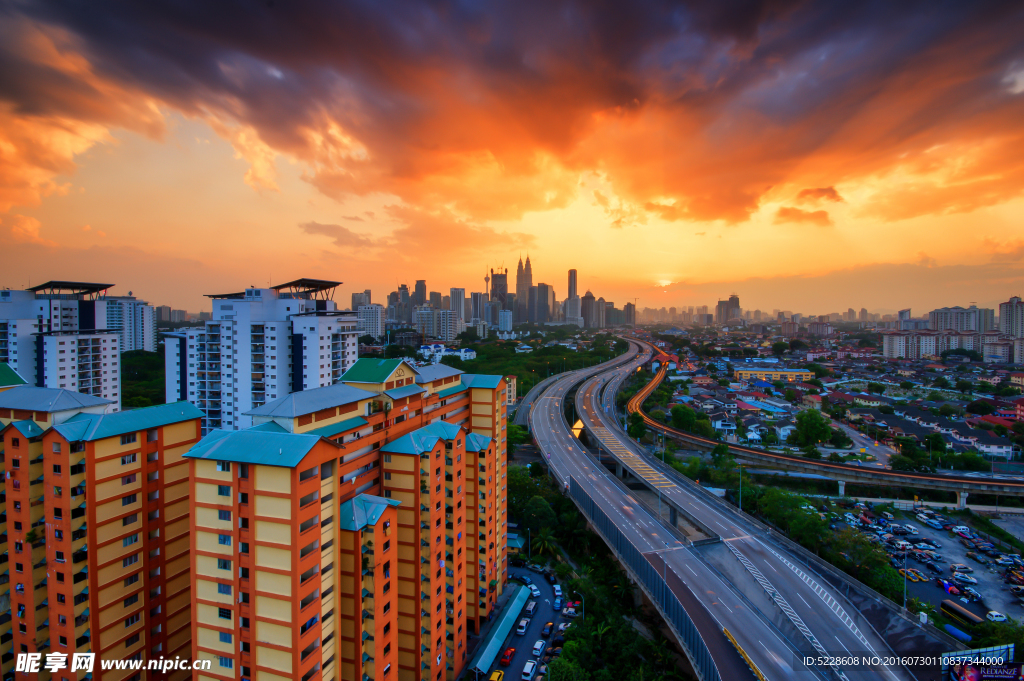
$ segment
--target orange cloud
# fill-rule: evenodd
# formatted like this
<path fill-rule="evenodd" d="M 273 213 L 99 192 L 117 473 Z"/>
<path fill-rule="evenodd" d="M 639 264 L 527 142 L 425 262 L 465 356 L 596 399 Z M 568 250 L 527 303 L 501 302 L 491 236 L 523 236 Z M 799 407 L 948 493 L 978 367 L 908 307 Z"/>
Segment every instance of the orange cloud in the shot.
<path fill-rule="evenodd" d="M 797 201 L 815 201 L 822 200 L 836 202 L 844 202 L 843 198 L 833 186 L 818 188 L 809 188 L 801 190 L 797 196 Z"/>
<path fill-rule="evenodd" d="M 806 223 L 824 227 L 833 225 L 833 223 L 828 213 L 823 210 L 811 211 L 807 211 L 794 207 L 783 206 L 778 209 L 774 219 L 775 224 L 790 223 Z"/>
<path fill-rule="evenodd" d="M 10 223 L 9 233 L 14 242 L 29 243 L 52 247 L 57 245 L 56 243 L 40 236 L 40 229 L 41 225 L 38 219 L 21 215 L 15 215 L 7 221 Z"/>

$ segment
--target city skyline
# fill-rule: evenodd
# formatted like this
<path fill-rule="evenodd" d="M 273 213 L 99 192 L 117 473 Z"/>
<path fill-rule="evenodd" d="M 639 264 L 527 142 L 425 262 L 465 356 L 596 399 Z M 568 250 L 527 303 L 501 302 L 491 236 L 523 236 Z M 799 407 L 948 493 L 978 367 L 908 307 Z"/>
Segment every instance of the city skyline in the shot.
<path fill-rule="evenodd" d="M 31 4 L 7 10 L 2 64 L 14 81 L 4 89 L 0 207 L 0 245 L 8 256 L 4 285 L 22 289 L 40 277 L 35 263 L 47 262 L 73 280 L 95 280 L 111 269 L 144 299 L 195 310 L 205 295 L 244 280 L 256 286 L 310 276 L 345 281 L 340 293 L 392 290 L 396 282 L 422 278 L 475 291 L 480 266 L 512 266 L 521 250 L 540 262 L 533 278 L 563 289 L 565 270 L 578 267 L 588 287 L 613 300 L 640 298 L 640 306 L 703 305 L 733 290 L 752 305 L 820 309 L 855 306 L 927 309 L 953 303 L 992 306 L 1024 285 L 1020 121 L 1024 115 L 1024 71 L 1014 5 L 989 3 L 925 13 L 908 5 L 884 22 L 868 7 L 850 8 L 837 18 L 821 3 L 736 19 L 712 7 L 670 16 L 657 5 L 638 11 L 587 8 L 570 24 L 555 4 L 537 9 L 547 32 L 520 31 L 522 18 L 486 8 L 473 18 L 410 7 L 408 27 L 387 13 L 338 5 L 316 9 L 264 8 L 246 17 L 186 10 L 172 20 L 156 5 L 121 18 L 113 29 L 110 16 Z M 913 26 L 912 36 L 894 34 L 894 26 Z M 349 36 L 352 25 L 372 28 Z"/>

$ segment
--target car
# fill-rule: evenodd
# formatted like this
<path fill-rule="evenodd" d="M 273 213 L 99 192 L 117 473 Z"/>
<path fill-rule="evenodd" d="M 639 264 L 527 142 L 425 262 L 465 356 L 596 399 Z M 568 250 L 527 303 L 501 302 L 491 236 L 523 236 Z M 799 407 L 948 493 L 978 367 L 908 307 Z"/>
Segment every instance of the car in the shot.
<path fill-rule="evenodd" d="M 966 556 L 982 565 L 986 565 L 990 562 L 985 557 L 978 554 L 974 552 L 967 552 Z"/>
<path fill-rule="evenodd" d="M 575 618 L 577 615 L 575 608 L 569 607 L 565 607 L 562 611 L 562 616 L 569 618 Z"/>
<path fill-rule="evenodd" d="M 563 596 L 561 586 L 557 584 L 553 584 L 553 590 L 555 597 L 559 597 Z"/>
<path fill-rule="evenodd" d="M 546 642 L 543 640 L 537 640 L 533 647 L 532 651 L 533 657 L 540 657 L 546 647 Z"/>
<path fill-rule="evenodd" d="M 933 562 L 929 561 L 925 563 L 925 567 L 934 573 L 938 574 L 942 574 L 942 570 Z"/>
<path fill-rule="evenodd" d="M 557 577 L 556 576 L 553 572 L 545 573 L 545 577 L 549 584 L 555 585 Z"/>
<path fill-rule="evenodd" d="M 952 528 L 952 532 L 959 534 L 965 534 L 970 535 L 970 528 L 966 526 L 961 525 L 957 525 Z"/>
<path fill-rule="evenodd" d="M 535 673 L 537 666 L 537 662 L 533 660 L 529 660 L 525 663 L 521 677 L 522 681 L 530 681 Z"/>
<path fill-rule="evenodd" d="M 1018 595 L 1024 595 L 1024 586 L 1018 585 L 1011 585 L 1010 588 L 1011 593 Z"/>
<path fill-rule="evenodd" d="M 565 642 L 564 636 L 559 635 L 552 639 L 552 645 L 558 647 L 563 646 Z"/>
<path fill-rule="evenodd" d="M 1003 614 L 995 610 L 989 611 L 986 615 L 986 619 L 992 622 L 1007 622 L 1007 617 Z"/>
<path fill-rule="evenodd" d="M 903 563 L 899 560 L 894 557 L 891 557 L 889 563 L 895 568 L 899 568 L 901 567 Z"/>
<path fill-rule="evenodd" d="M 508 647 L 504 652 L 500 660 L 500 666 L 510 666 L 512 658 L 514 657 L 516 652 L 516 648 L 512 647 Z"/>
<path fill-rule="evenodd" d="M 546 638 L 550 636 L 553 630 L 554 625 L 553 622 L 547 622 L 542 629 L 541 634 L 542 637 Z"/>
<path fill-rule="evenodd" d="M 516 635 L 525 635 L 530 623 L 530 619 L 524 618 L 519 621 L 517 628 Z"/>
<path fill-rule="evenodd" d="M 532 585 L 533 581 L 532 578 L 527 575 L 520 575 L 516 578 L 526 586 Z"/>
<path fill-rule="evenodd" d="M 977 579 L 967 574 L 958 572 L 953 575 L 953 580 L 961 584 L 969 584 L 974 585 L 978 584 Z"/>
<path fill-rule="evenodd" d="M 912 570 L 900 568 L 899 573 L 909 580 L 913 582 L 919 582 L 918 578 Z"/>
<path fill-rule="evenodd" d="M 509 564 L 513 567 L 524 567 L 526 563 L 524 560 L 516 558 L 518 559 L 511 559 Z"/>
<path fill-rule="evenodd" d="M 539 589 L 534 583 L 529 586 L 531 593 L 534 598 L 541 598 L 541 593 Z"/>
<path fill-rule="evenodd" d="M 557 611 L 561 610 L 563 602 L 561 598 L 556 597 L 553 602 L 552 605 L 553 609 Z"/>
<path fill-rule="evenodd" d="M 564 632 L 564 631 L 571 626 L 571 623 L 563 622 L 558 625 L 557 630 L 560 633 Z M 1011 587 L 1011 591 L 1012 589 L 1014 587 Z M 1013 593 L 1018 593 L 1017 591 Z M 1024 589 L 1024 587 L 1020 588 Z"/>
<path fill-rule="evenodd" d="M 504 681 L 504 672 L 500 670 L 494 670 L 488 678 L 488 681 Z"/>
<path fill-rule="evenodd" d="M 962 592 L 965 596 L 969 597 L 973 601 L 982 601 L 983 599 L 981 593 L 972 587 L 963 587 Z"/>
<path fill-rule="evenodd" d="M 950 565 L 951 572 L 973 573 L 974 572 L 973 568 L 965 564 L 955 563 Z"/>

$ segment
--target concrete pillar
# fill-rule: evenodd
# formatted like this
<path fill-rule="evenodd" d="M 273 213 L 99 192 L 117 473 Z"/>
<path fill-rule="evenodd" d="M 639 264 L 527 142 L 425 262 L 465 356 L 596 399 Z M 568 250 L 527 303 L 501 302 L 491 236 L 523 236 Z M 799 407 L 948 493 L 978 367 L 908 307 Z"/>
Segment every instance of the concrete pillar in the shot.
<path fill-rule="evenodd" d="M 957 508 L 962 509 L 966 508 L 967 500 L 969 492 L 964 491 L 957 491 Z"/>
<path fill-rule="evenodd" d="M 838 493 L 840 497 L 845 496 L 845 481 L 840 480 L 839 482 L 838 480 Z"/>
<path fill-rule="evenodd" d="M 670 523 L 673 527 L 677 526 L 678 522 L 678 516 L 677 511 L 675 507 L 669 506 L 670 518 Z"/>
<path fill-rule="evenodd" d="M 616 476 L 621 479 L 621 478 L 625 477 L 625 470 L 621 463 L 616 460 L 615 466 Z"/>

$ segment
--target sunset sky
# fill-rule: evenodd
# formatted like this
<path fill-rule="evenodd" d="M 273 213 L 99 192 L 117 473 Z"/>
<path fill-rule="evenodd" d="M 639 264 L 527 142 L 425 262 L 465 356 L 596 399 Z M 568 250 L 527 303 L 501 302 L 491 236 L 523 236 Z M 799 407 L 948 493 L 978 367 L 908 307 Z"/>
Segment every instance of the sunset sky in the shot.
<path fill-rule="evenodd" d="M 880 312 L 911 306 L 916 316 L 940 305 L 994 305 L 1024 290 L 1024 2 L 542 2 L 476 3 L 434 2 L 30 2 L 0 0 L 0 286 L 18 288 L 52 279 L 117 282 L 113 291 L 192 311 L 210 309 L 203 295 L 308 276 L 340 280 L 343 307 L 352 291 L 370 288 L 377 303 L 399 284 L 426 278 L 429 290 L 482 290 L 485 267 L 515 267 L 520 254 L 532 256 L 535 281 L 553 284 L 560 299 L 566 295 L 566 269 L 577 268 L 581 287 L 620 305 L 637 297 L 639 306 L 703 305 L 735 291 L 745 307 L 821 313 L 863 307 Z"/>

